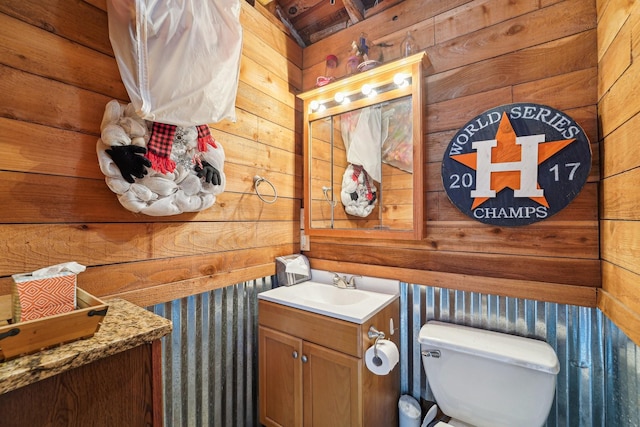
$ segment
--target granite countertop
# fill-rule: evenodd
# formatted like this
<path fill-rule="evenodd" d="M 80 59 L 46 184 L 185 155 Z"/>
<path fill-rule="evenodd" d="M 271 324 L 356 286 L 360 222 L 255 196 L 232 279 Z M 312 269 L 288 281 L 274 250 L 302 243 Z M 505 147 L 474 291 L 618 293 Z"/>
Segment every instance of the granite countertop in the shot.
<path fill-rule="evenodd" d="M 93 337 L 72 342 L 0 363 L 0 394 L 5 393 L 66 371 L 156 340 L 170 333 L 172 329 L 171 321 L 127 301 L 120 299 L 113 299 L 105 302 L 110 306 L 99 330 Z"/>

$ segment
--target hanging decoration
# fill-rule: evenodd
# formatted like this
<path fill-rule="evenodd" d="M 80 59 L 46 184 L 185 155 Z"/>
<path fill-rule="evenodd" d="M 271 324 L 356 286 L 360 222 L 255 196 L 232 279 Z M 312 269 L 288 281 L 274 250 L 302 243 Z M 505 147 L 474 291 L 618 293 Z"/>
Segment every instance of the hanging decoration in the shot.
<path fill-rule="evenodd" d="M 224 150 L 211 134 L 208 124 L 226 120 L 235 121 L 235 100 L 237 91 L 242 40 L 242 28 L 239 21 L 240 0 L 161 2 L 150 0 L 107 0 L 110 39 L 121 76 L 131 102 L 124 106 L 114 100 L 107 104 L 101 126 L 101 137 L 97 144 L 98 159 L 108 185 L 124 207 L 132 211 L 157 216 L 199 211 L 210 207 L 225 187 Z"/>
<path fill-rule="evenodd" d="M 442 181 L 449 199 L 461 212 L 482 223 L 500 226 L 519 226 L 532 224 L 547 219 L 569 205 L 581 191 L 589 176 L 592 162 L 591 146 L 585 132 L 570 116 L 552 107 L 531 103 L 514 103 L 493 108 L 482 113 L 467 123 L 454 135 L 445 152 L 442 164 Z"/>
<path fill-rule="evenodd" d="M 101 127 L 101 136 L 97 144 L 97 153 L 100 166 L 108 186 L 117 195 L 122 206 L 133 212 L 156 216 L 163 216 L 179 214 L 185 212 L 197 212 L 211 207 L 215 202 L 216 196 L 224 191 L 226 180 L 224 169 L 225 153 L 219 141 L 213 141 L 207 125 L 186 127 L 168 126 L 169 132 L 155 139 L 162 139 L 161 148 L 154 148 L 156 153 L 149 160 L 150 149 L 151 129 L 158 131 L 158 124 L 142 120 L 137 115 L 132 104 L 122 105 L 114 100 L 107 104 Z"/>

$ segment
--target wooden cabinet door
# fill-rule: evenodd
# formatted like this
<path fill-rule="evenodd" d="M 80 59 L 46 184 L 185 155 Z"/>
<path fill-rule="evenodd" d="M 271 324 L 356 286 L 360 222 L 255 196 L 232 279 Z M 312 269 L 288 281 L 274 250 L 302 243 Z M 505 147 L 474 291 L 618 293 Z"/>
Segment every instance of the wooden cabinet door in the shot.
<path fill-rule="evenodd" d="M 302 340 L 298 338 L 260 326 L 259 331 L 259 386 L 260 422 L 265 426 L 298 427 L 302 425 L 302 365 L 300 361 L 302 354 Z"/>
<path fill-rule="evenodd" d="M 362 395 L 361 366 L 362 360 L 339 352 L 306 342 L 304 342 L 302 363 L 304 383 L 303 400 L 304 427 L 355 427 L 362 426 Z"/>

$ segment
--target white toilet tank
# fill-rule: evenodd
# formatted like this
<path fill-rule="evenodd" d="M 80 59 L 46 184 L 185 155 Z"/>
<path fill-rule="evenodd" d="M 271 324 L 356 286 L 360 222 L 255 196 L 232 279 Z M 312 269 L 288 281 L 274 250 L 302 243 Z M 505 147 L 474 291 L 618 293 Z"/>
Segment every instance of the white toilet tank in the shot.
<path fill-rule="evenodd" d="M 454 419 L 479 427 L 522 427 L 531 426 L 539 427 L 545 423 L 554 398 L 559 362 L 553 348 L 545 342 L 491 331 L 429 320 L 420 330 L 419 341 L 421 345 L 422 359 L 428 382 L 438 405 L 444 413 Z"/>

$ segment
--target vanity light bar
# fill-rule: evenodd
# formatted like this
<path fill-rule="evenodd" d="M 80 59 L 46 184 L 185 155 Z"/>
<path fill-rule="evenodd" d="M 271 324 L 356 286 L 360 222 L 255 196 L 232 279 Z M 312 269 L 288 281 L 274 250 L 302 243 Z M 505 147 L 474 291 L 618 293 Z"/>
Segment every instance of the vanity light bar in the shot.
<path fill-rule="evenodd" d="M 340 105 L 346 105 L 350 103 L 352 99 L 361 99 L 363 96 L 372 98 L 381 93 L 398 88 L 406 88 L 411 82 L 411 74 L 398 73 L 394 75 L 393 83 L 367 83 L 363 84 L 359 91 L 351 92 L 344 92 L 340 91 L 335 93 L 333 99 L 317 100 L 310 101 L 309 106 L 310 112 L 317 112 L 321 113 L 331 106 Z"/>

